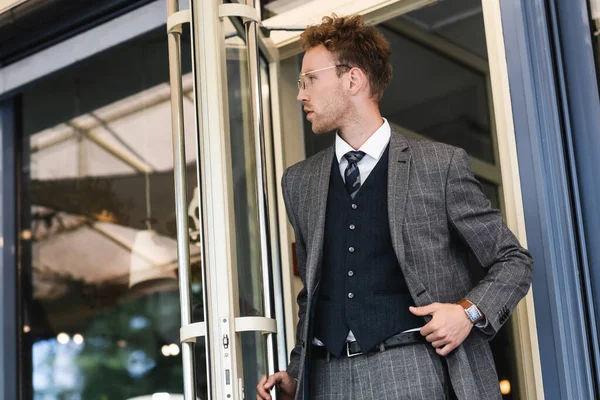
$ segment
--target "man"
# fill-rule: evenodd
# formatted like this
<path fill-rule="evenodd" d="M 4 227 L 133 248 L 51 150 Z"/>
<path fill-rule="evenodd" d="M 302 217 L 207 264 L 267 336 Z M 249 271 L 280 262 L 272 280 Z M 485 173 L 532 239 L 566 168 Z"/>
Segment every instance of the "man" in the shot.
<path fill-rule="evenodd" d="M 334 15 L 307 29 L 300 38 L 304 53 L 298 96 L 315 133 L 337 131 L 335 145 L 287 169 L 281 182 L 288 216 L 295 232 L 298 264 L 304 287 L 298 296 L 299 312 L 297 340 L 288 369 L 261 379 L 257 387 L 257 399 L 271 399 L 269 392 L 277 385 L 281 399 L 446 399 L 476 400 L 501 398 L 494 362 L 487 341 L 493 337 L 528 290 L 532 276 L 532 259 L 503 223 L 500 212 L 491 208 L 472 172 L 465 150 L 438 143 L 411 139 L 398 134 L 380 114 L 378 104 L 391 78 L 390 46 L 375 28 L 364 24 L 361 16 L 339 17 Z M 468 269 L 470 254 L 486 273 L 479 282 L 472 283 Z"/>

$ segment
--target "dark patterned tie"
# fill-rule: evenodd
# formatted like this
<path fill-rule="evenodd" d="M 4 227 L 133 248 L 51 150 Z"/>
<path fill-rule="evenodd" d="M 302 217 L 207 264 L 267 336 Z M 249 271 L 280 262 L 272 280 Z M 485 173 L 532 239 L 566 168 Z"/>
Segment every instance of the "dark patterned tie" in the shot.
<path fill-rule="evenodd" d="M 365 155 L 365 153 L 361 151 L 350 151 L 344 155 L 344 156 L 348 162 L 345 172 L 345 185 L 348 192 L 353 199 L 360 188 L 361 184 L 360 174 L 359 169 L 357 164 Z"/>

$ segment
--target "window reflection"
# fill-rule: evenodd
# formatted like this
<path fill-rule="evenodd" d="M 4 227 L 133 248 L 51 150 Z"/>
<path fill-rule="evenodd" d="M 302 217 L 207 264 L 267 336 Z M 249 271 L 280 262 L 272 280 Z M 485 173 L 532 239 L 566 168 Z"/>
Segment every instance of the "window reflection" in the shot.
<path fill-rule="evenodd" d="M 392 122 L 437 141 L 463 148 L 471 155 L 493 164 L 494 158 L 490 119 L 490 109 L 488 103 L 487 78 L 484 74 L 420 43 L 415 42 L 385 26 L 379 27 L 392 47 L 392 62 L 394 69 L 394 79 L 384 94 L 381 104 L 382 113 Z"/>
<path fill-rule="evenodd" d="M 105 398 L 109 399 L 126 398 L 142 392 L 152 391 L 159 387 L 176 393 L 181 391 L 181 383 L 180 358 L 170 354 L 164 355 L 160 350 L 161 344 L 171 347 L 176 346 L 177 334 L 179 321 L 178 312 L 178 294 L 175 290 L 141 297 L 132 301 L 128 301 L 117 307 L 97 314 L 86 324 L 79 324 L 82 333 L 71 335 L 62 331 L 56 337 L 36 341 L 33 347 L 33 385 L 36 398 L 78 399 Z M 77 334 L 84 340 L 80 344 L 76 342 Z M 149 321 L 145 324 L 137 324 L 143 320 Z"/>
<path fill-rule="evenodd" d="M 179 342 L 180 312 L 177 285 L 177 255 L 170 112 L 166 35 L 160 30 L 105 52 L 46 79 L 23 93 L 24 162 L 23 225 L 29 233 L 22 247 L 24 331 L 24 382 L 31 382 L 29 399 L 121 399 L 170 397 L 174 399 L 184 390 Z M 188 203 L 196 186 L 193 105 L 188 96 L 184 107 L 188 170 Z M 203 320 L 199 246 L 191 245 L 190 252 L 192 267 L 194 321 Z M 206 398 L 204 347 L 198 344 L 196 360 L 200 398 Z M 189 43 L 182 45 L 184 72 L 189 72 Z M 191 92 L 191 75 L 184 76 L 184 92 Z"/>

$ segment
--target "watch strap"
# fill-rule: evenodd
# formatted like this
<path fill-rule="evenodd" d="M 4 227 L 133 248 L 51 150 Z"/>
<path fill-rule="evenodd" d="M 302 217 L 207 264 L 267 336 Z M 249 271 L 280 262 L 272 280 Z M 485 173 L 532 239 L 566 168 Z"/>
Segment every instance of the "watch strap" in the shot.
<path fill-rule="evenodd" d="M 470 301 L 466 299 L 462 299 L 457 302 L 458 305 L 462 306 L 469 319 L 475 324 L 479 323 L 481 321 L 485 318 L 483 314 L 479 308 L 473 303 Z M 471 317 L 467 311 L 470 307 L 475 307 L 477 310 L 479 314 L 479 318 L 475 320 L 471 319 Z"/>

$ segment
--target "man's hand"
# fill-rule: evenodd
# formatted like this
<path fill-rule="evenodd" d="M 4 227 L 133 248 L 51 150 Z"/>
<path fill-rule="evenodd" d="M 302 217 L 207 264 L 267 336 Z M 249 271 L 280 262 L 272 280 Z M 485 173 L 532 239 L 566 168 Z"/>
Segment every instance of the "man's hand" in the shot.
<path fill-rule="evenodd" d="M 281 400 L 293 400 L 295 395 L 297 381 L 293 378 L 285 371 L 280 371 L 268 377 L 264 376 L 261 378 L 256 388 L 257 390 L 257 400 L 271 400 L 272 398 L 269 393 L 277 384 L 280 390 L 279 392 Z"/>
<path fill-rule="evenodd" d="M 459 346 L 467 337 L 473 327 L 473 324 L 466 314 L 462 306 L 456 304 L 440 303 L 436 302 L 423 307 L 409 307 L 410 312 L 418 316 L 432 315 L 432 319 L 419 331 L 436 350 L 438 355 L 445 356 Z"/>

